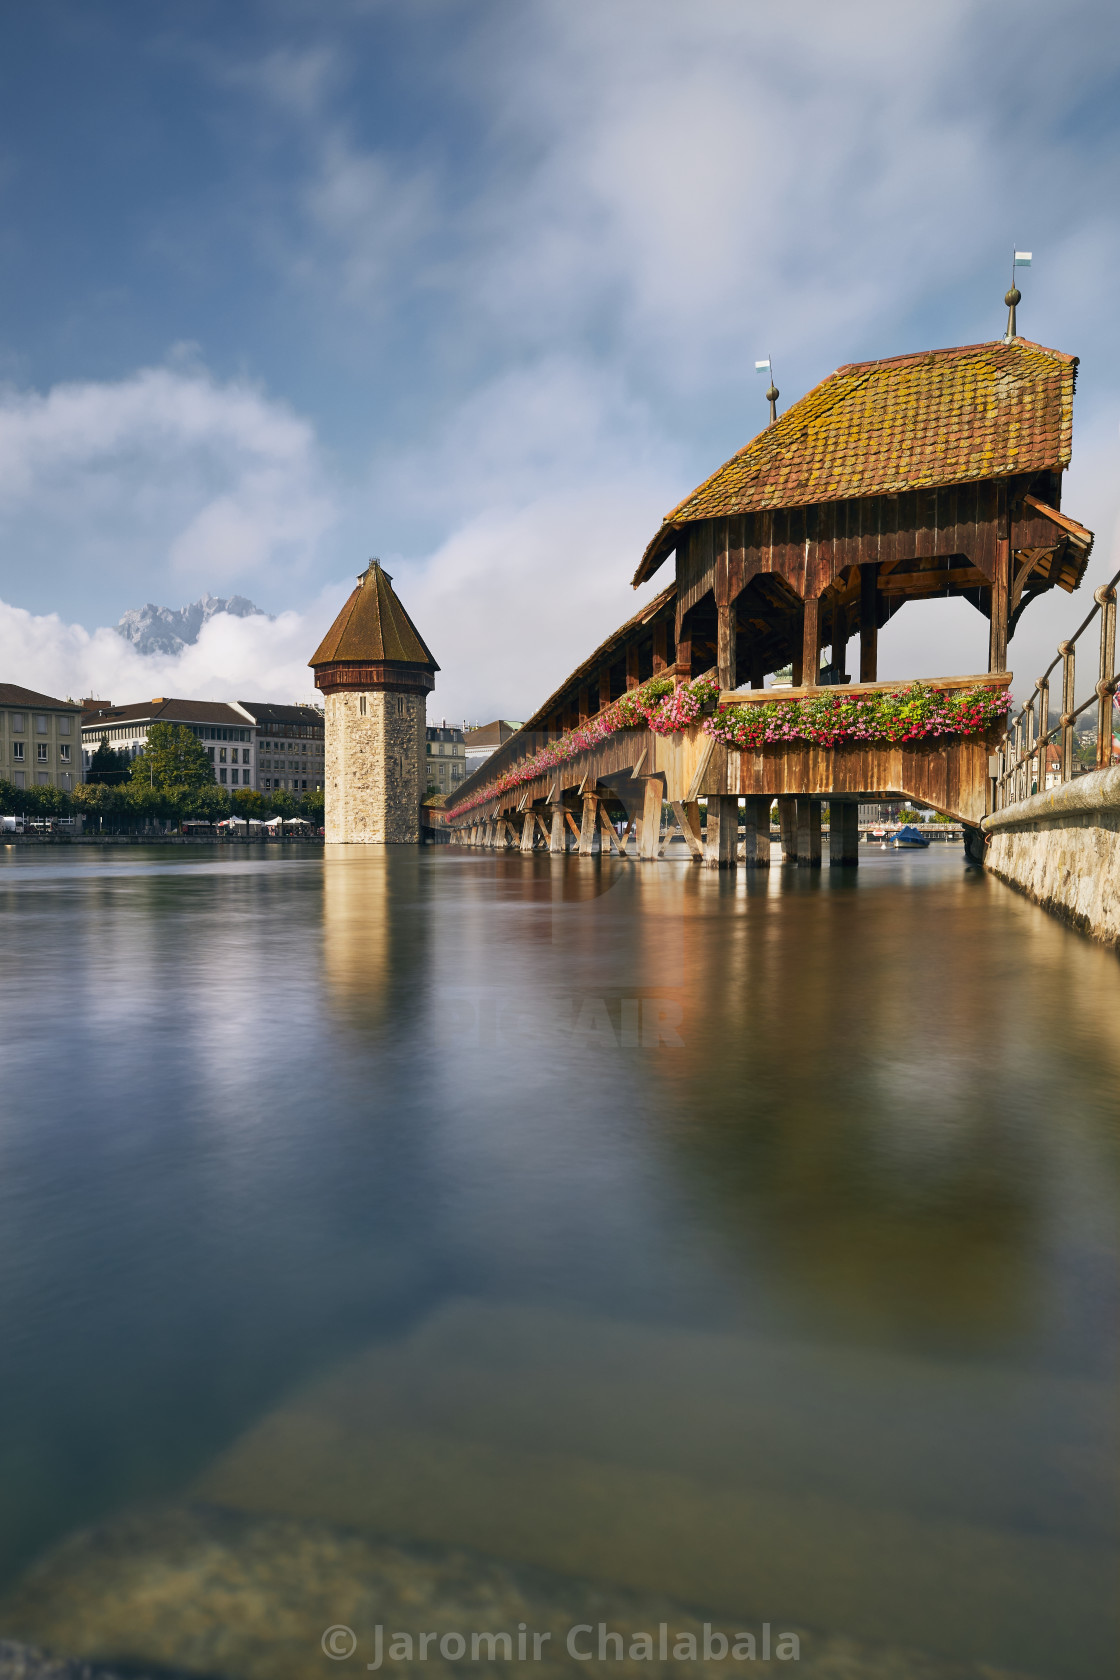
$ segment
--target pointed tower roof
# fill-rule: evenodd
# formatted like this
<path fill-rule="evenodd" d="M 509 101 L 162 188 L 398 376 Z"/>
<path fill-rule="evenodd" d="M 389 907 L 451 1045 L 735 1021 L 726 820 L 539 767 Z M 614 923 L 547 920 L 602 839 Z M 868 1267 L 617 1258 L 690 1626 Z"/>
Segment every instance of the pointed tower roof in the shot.
<path fill-rule="evenodd" d="M 321 689 L 394 686 L 432 688 L 439 667 L 394 590 L 390 576 L 375 558 L 363 574 L 308 664 L 316 671 L 316 685 Z"/>

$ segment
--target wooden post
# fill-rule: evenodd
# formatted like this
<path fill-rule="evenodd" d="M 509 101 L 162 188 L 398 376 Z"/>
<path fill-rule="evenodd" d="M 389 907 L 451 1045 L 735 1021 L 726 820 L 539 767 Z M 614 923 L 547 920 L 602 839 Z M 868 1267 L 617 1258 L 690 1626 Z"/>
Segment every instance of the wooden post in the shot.
<path fill-rule="evenodd" d="M 521 852 L 530 852 L 534 849 L 535 825 L 536 819 L 531 808 L 524 813 L 520 844 Z"/>
<path fill-rule="evenodd" d="M 765 689 L 765 673 L 761 649 L 758 644 L 753 644 L 750 651 L 750 685 L 752 689 L 757 690 Z"/>
<path fill-rule="evenodd" d="M 703 844 L 701 838 L 701 829 L 698 802 L 682 802 L 674 801 L 671 806 L 684 835 L 690 854 L 690 861 L 701 861 L 704 854 Z"/>
<path fill-rule="evenodd" d="M 717 606 L 717 677 L 722 690 L 734 690 L 737 686 L 736 663 L 736 612 L 733 604 Z"/>
<path fill-rule="evenodd" d="M 877 605 L 878 563 L 860 564 L 860 683 L 877 681 Z"/>
<path fill-rule="evenodd" d="M 590 692 L 589 687 L 585 685 L 578 690 L 578 721 L 581 725 L 587 721 L 591 715 Z"/>
<path fill-rule="evenodd" d="M 653 670 L 655 675 L 659 674 L 664 671 L 668 662 L 667 655 L 667 622 L 663 619 L 653 625 Z"/>
<path fill-rule="evenodd" d="M 660 776 L 650 776 L 645 779 L 641 835 L 638 854 L 642 861 L 657 861 L 660 848 L 662 809 L 664 796 L 664 784 Z"/>
<path fill-rule="evenodd" d="M 1001 483 L 998 490 L 996 555 L 994 579 L 991 589 L 991 611 L 989 657 L 989 672 L 1001 673 L 1007 670 L 1007 663 L 1011 552 L 1006 485 Z"/>
<path fill-rule="evenodd" d="M 821 864 L 821 803 L 799 794 L 796 798 L 797 816 L 797 863 L 799 867 L 819 868 Z"/>
<path fill-rule="evenodd" d="M 735 867 L 738 833 L 738 800 L 734 797 L 723 795 L 711 795 L 707 801 L 707 826 L 704 863 L 705 867 L 716 868 Z"/>
<path fill-rule="evenodd" d="M 815 687 L 819 684 L 820 651 L 820 601 L 817 596 L 805 599 L 803 611 L 802 666 L 801 682 L 802 686 Z"/>
<path fill-rule="evenodd" d="M 566 837 L 564 817 L 564 807 L 561 799 L 556 799 L 551 806 L 551 832 L 549 846 L 550 854 L 563 854 L 566 850 Z"/>
<path fill-rule="evenodd" d="M 639 662 L 639 648 L 635 641 L 626 649 L 626 685 L 628 691 L 640 687 Z"/>
<path fill-rule="evenodd" d="M 744 860 L 747 867 L 768 868 L 770 864 L 770 816 L 771 798 L 767 796 L 748 796 L 745 801 L 745 827 Z"/>
<path fill-rule="evenodd" d="M 830 804 L 829 847 L 830 866 L 857 866 L 859 861 L 858 854 L 859 831 L 858 826 L 859 810 L 858 803 L 832 800 Z"/>
<path fill-rule="evenodd" d="M 610 692 L 610 672 L 609 667 L 603 667 L 599 674 L 599 710 L 603 709 L 610 704 L 611 697 Z"/>
<path fill-rule="evenodd" d="M 796 861 L 797 852 L 796 835 L 797 814 L 796 809 L 796 799 L 792 797 L 779 797 L 778 802 L 779 822 L 783 862 L 791 863 Z"/>
<path fill-rule="evenodd" d="M 691 633 L 689 629 L 685 629 L 677 646 L 677 675 L 687 681 L 691 677 L 692 657 L 692 650 Z"/>
<path fill-rule="evenodd" d="M 579 853 L 581 857 L 593 855 L 598 808 L 598 798 L 592 791 L 584 795 L 579 847 Z"/>
<path fill-rule="evenodd" d="M 831 658 L 837 680 L 848 674 L 846 668 L 848 633 L 847 610 L 841 604 L 833 607 L 831 638 Z"/>

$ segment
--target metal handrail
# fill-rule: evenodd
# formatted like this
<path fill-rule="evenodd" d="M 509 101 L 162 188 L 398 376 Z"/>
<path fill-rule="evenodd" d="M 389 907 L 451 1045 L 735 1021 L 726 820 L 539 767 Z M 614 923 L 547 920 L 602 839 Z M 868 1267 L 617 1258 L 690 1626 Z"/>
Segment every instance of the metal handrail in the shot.
<path fill-rule="evenodd" d="M 1098 706 L 1096 768 L 1108 768 L 1117 756 L 1113 746 L 1113 703 L 1120 684 L 1120 670 L 1115 667 L 1118 571 L 1111 580 L 1094 592 L 1094 607 L 1071 637 L 1059 644 L 1056 656 L 1034 685 L 1035 692 L 1014 717 L 1009 717 L 1003 741 L 992 761 L 991 809 L 1002 810 L 1045 788 L 1046 747 L 1060 736 L 1059 782 L 1069 781 L 1073 775 L 1074 729 L 1077 719 L 1094 706 Z M 1099 615 L 1100 625 L 1098 681 L 1089 699 L 1076 706 L 1076 643 Z M 1048 728 L 1050 676 L 1062 666 L 1062 706 L 1057 725 Z"/>

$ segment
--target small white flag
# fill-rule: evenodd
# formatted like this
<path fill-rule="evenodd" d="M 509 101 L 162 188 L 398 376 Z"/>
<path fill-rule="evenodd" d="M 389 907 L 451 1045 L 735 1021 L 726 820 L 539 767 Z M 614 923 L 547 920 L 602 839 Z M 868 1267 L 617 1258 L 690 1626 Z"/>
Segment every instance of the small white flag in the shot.
<path fill-rule="evenodd" d="M 770 359 L 765 359 L 767 360 L 756 361 L 755 365 L 756 371 L 770 371 Z"/>
<path fill-rule="evenodd" d="M 1014 266 L 1019 267 L 1028 267 L 1032 265 L 1032 253 L 1028 252 L 1014 251 Z"/>

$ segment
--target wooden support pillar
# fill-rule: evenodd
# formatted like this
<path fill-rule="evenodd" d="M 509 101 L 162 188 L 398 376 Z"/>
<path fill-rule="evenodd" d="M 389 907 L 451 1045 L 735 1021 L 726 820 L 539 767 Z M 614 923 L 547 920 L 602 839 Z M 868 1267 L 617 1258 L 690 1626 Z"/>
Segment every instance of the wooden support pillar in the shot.
<path fill-rule="evenodd" d="M 738 833 L 738 800 L 734 797 L 723 795 L 708 796 L 707 805 L 707 820 L 704 865 L 710 868 L 735 867 Z"/>
<path fill-rule="evenodd" d="M 660 849 L 662 814 L 665 787 L 661 776 L 650 776 L 645 779 L 641 833 L 638 855 L 642 861 L 657 861 Z"/>
<path fill-rule="evenodd" d="M 797 852 L 796 839 L 797 814 L 796 809 L 796 799 L 792 797 L 779 797 L 778 802 L 779 821 L 783 862 L 791 863 L 796 861 Z"/>
<path fill-rule="evenodd" d="M 626 649 L 626 684 L 628 692 L 640 686 L 639 663 L 639 649 L 637 643 L 633 642 Z"/>
<path fill-rule="evenodd" d="M 1000 484 L 998 492 L 996 557 L 994 575 L 990 596 L 990 609 L 989 673 L 1003 673 L 1007 668 L 1011 554 L 1010 535 L 1005 484 Z"/>
<path fill-rule="evenodd" d="M 846 607 L 836 605 L 833 610 L 831 636 L 831 660 L 837 680 L 849 674 L 846 669 L 848 632 L 848 616 Z"/>
<path fill-rule="evenodd" d="M 757 690 L 765 689 L 765 673 L 761 648 L 757 643 L 751 646 L 750 655 L 750 685 L 752 689 Z"/>
<path fill-rule="evenodd" d="M 821 864 L 821 803 L 799 794 L 796 799 L 797 821 L 797 849 L 796 862 L 799 867 L 819 868 Z"/>
<path fill-rule="evenodd" d="M 735 604 L 717 606 L 717 677 L 721 690 L 734 690 L 737 686 L 736 661 L 736 613 Z"/>
<path fill-rule="evenodd" d="M 860 663 L 859 682 L 873 682 L 877 680 L 877 615 L 878 569 L 877 562 L 860 565 Z"/>
<path fill-rule="evenodd" d="M 581 725 L 586 722 L 591 715 L 591 707 L 590 688 L 585 685 L 578 690 L 578 720 Z"/>
<path fill-rule="evenodd" d="M 683 834 L 690 853 L 691 862 L 703 860 L 704 851 L 701 835 L 701 827 L 698 801 L 686 802 L 673 801 L 672 809 Z"/>
<path fill-rule="evenodd" d="M 566 850 L 566 837 L 563 802 L 558 799 L 551 804 L 551 831 L 549 843 L 549 850 L 551 854 L 563 854 Z"/>
<path fill-rule="evenodd" d="M 747 867 L 768 868 L 770 864 L 770 814 L 771 800 L 769 796 L 748 796 L 745 801 L 745 827 L 744 860 Z"/>
<path fill-rule="evenodd" d="M 611 697 L 610 692 L 610 672 L 609 667 L 603 667 L 599 674 L 599 689 L 598 702 L 600 711 L 610 704 Z"/>
<path fill-rule="evenodd" d="M 692 663 L 692 652 L 691 631 L 685 628 L 677 645 L 677 657 L 676 662 L 678 675 L 686 681 L 691 677 Z"/>
<path fill-rule="evenodd" d="M 663 671 L 668 663 L 667 650 L 668 623 L 663 619 L 653 625 L 653 669 L 655 676 Z"/>
<path fill-rule="evenodd" d="M 858 824 L 859 808 L 857 803 L 830 801 L 829 849 L 829 866 L 857 866 L 859 859 L 858 851 L 859 833 Z"/>
<path fill-rule="evenodd" d="M 522 829 L 520 840 L 520 848 L 522 852 L 531 852 L 534 846 L 535 828 L 536 819 L 533 812 L 531 808 L 524 813 Z"/>
<path fill-rule="evenodd" d="M 820 601 L 817 596 L 805 599 L 803 615 L 802 664 L 801 685 L 811 687 L 819 685 L 819 676 L 821 643 L 820 636 Z"/>
<path fill-rule="evenodd" d="M 598 809 L 598 798 L 592 791 L 584 794 L 579 846 L 578 850 L 581 857 L 593 856 Z"/>

